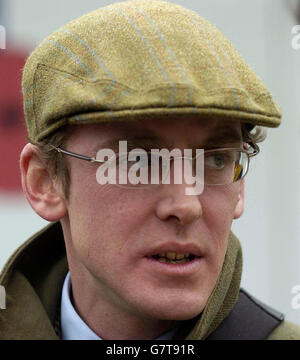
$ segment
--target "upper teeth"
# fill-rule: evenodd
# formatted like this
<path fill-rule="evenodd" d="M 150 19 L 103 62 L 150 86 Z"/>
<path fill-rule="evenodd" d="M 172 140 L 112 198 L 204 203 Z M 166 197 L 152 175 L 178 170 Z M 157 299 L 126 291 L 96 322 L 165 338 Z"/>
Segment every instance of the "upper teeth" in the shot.
<path fill-rule="evenodd" d="M 188 253 L 184 253 L 168 252 L 162 252 L 164 253 L 159 253 L 160 258 L 161 257 L 165 257 L 171 260 L 176 260 L 174 259 L 180 260 L 184 258 L 187 258 L 191 255 Z"/>

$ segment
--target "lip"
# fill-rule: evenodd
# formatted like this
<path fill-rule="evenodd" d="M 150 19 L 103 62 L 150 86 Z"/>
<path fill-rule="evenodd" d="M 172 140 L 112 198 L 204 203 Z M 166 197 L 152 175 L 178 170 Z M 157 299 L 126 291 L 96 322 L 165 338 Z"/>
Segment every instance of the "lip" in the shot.
<path fill-rule="evenodd" d="M 152 248 L 144 254 L 144 263 L 150 271 L 155 274 L 159 277 L 163 276 L 172 277 L 190 277 L 198 272 L 202 266 L 204 259 L 204 253 L 198 245 L 191 243 L 182 244 L 173 242 L 168 242 Z M 156 260 L 151 256 L 164 252 L 188 253 L 195 256 L 194 260 L 183 263 L 176 264 L 172 263 L 163 263 Z"/>
<path fill-rule="evenodd" d="M 151 273 L 160 278 L 165 276 L 170 277 L 187 277 L 191 280 L 192 275 L 196 275 L 201 268 L 204 260 L 203 257 L 195 257 L 194 260 L 187 262 L 178 264 L 168 263 L 162 263 L 158 261 L 151 257 L 144 257 L 144 262 L 145 266 L 149 269 Z"/>

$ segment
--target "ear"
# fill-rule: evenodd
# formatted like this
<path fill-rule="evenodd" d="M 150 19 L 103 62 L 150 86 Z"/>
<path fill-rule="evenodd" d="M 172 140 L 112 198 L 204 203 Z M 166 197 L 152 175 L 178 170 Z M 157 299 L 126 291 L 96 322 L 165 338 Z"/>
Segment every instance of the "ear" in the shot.
<path fill-rule="evenodd" d="M 234 212 L 234 219 L 238 219 L 242 214 L 244 210 L 244 179 L 242 179 L 239 184 L 240 187 L 238 195 L 238 199 Z"/>
<path fill-rule="evenodd" d="M 36 213 L 47 221 L 58 221 L 66 215 L 67 211 L 66 202 L 60 184 L 49 169 L 44 162 L 38 147 L 28 142 L 23 149 L 20 158 L 20 166 L 23 190 L 31 206 Z"/>

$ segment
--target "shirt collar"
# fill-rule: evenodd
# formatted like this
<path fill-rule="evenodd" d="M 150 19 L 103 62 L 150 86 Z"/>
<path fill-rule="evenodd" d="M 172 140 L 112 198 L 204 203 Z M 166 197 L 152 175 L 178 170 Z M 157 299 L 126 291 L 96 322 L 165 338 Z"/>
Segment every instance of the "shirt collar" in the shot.
<path fill-rule="evenodd" d="M 102 340 L 99 336 L 92 331 L 76 312 L 72 304 L 70 297 L 71 289 L 71 285 L 70 272 L 68 272 L 66 276 L 64 281 L 62 293 L 61 310 L 61 336 L 62 340 Z"/>
<path fill-rule="evenodd" d="M 71 283 L 70 272 L 68 272 L 65 278 L 62 291 L 61 310 L 61 336 L 62 340 L 104 340 L 93 332 L 77 313 L 73 306 L 70 298 L 71 290 Z M 175 328 L 155 339 L 156 340 L 170 340 L 174 334 L 177 329 Z"/>

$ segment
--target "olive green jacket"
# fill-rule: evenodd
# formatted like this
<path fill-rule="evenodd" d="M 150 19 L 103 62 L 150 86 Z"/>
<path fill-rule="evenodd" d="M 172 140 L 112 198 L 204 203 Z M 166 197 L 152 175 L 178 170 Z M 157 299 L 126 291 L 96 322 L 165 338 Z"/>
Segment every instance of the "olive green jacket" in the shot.
<path fill-rule="evenodd" d="M 0 275 L 0 284 L 6 288 L 6 309 L 0 310 L 0 339 L 39 339 L 60 340 L 60 307 L 62 287 L 68 268 L 62 230 L 59 222 L 50 224 L 33 236 L 16 250 L 4 267 Z M 201 316 L 191 321 L 183 321 L 183 325 L 175 335 L 173 339 L 204 339 L 215 330 L 228 315 L 236 302 L 239 294 L 242 265 L 242 256 L 240 244 L 237 238 L 231 233 L 228 240 L 228 247 L 221 273 L 214 289 Z M 300 339 L 300 327 L 284 320 L 271 334 L 268 339 Z"/>

